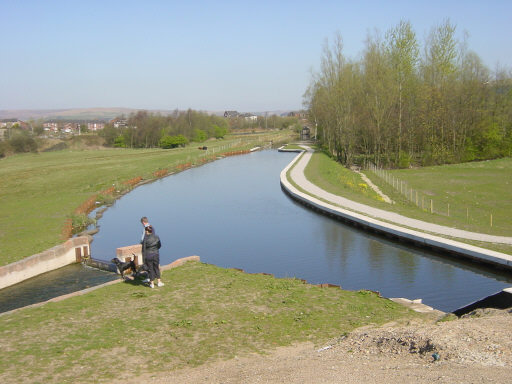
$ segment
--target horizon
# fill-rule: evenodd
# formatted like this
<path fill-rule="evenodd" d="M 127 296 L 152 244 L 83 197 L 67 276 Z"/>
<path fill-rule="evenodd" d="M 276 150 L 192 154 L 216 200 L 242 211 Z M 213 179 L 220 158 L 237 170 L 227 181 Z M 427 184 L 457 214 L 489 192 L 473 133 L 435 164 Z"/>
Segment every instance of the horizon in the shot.
<path fill-rule="evenodd" d="M 106 121 L 118 117 L 140 111 L 144 111 L 155 114 L 170 114 L 177 110 L 171 110 L 136 108 L 114 107 L 99 107 L 97 108 L 66 108 L 44 109 L 20 109 L 0 110 L 0 120 L 12 120 L 17 119 L 21 121 L 40 120 L 57 120 L 70 121 L 91 120 Z M 279 116 L 291 112 L 296 112 L 300 110 L 282 110 L 260 111 L 250 111 L 236 110 L 236 112 L 243 114 L 248 113 L 260 116 L 264 114 Z M 225 109 L 226 110 L 194 110 L 194 111 L 211 115 L 222 115 L 227 111 L 234 111 Z M 99 116 L 103 112 L 108 116 Z M 180 112 L 186 111 L 186 109 L 179 109 Z M 75 114 L 85 114 L 81 117 Z M 75 113 L 68 116 L 65 115 L 69 113 Z"/>
<path fill-rule="evenodd" d="M 4 16 L 4 22 L 0 24 L 4 60 L 0 61 L 0 111 L 120 108 L 139 110 L 187 110 L 210 111 L 233 110 L 255 112 L 303 109 L 302 98 L 314 74 L 318 72 L 325 42 L 333 40 L 338 31 L 344 42 L 344 55 L 351 60 L 358 60 L 364 47 L 364 42 L 369 33 L 377 30 L 382 35 L 403 20 L 410 22 L 421 47 L 432 28 L 448 19 L 456 28 L 455 37 L 462 43 L 468 33 L 467 46 L 476 53 L 491 72 L 498 67 L 510 69 L 512 62 L 512 36 L 509 19 L 512 9 L 512 2 L 502 0 L 478 1 L 394 1 L 390 3 L 374 0 L 357 2 L 339 1 L 314 2 L 310 0 L 274 2 L 191 1 L 184 4 L 180 2 L 152 0 L 142 3 L 121 1 L 74 3 L 57 0 L 41 2 L 27 0 L 23 2 L 0 2 L 0 11 Z"/>

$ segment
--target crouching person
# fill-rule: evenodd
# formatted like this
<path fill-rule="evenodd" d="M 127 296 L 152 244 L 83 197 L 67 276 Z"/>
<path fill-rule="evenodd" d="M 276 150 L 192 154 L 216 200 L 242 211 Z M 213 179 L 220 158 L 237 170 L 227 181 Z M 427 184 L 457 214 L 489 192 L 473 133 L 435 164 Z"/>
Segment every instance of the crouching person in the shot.
<path fill-rule="evenodd" d="M 142 254 L 144 259 L 144 263 L 149 275 L 149 284 L 150 288 L 154 288 L 154 280 L 157 279 L 157 286 L 161 288 L 165 284 L 161 281 L 161 277 L 159 263 L 159 250 L 161 246 L 161 242 L 159 237 L 155 234 L 152 226 L 148 225 L 145 229 L 144 237 L 142 243 Z"/>

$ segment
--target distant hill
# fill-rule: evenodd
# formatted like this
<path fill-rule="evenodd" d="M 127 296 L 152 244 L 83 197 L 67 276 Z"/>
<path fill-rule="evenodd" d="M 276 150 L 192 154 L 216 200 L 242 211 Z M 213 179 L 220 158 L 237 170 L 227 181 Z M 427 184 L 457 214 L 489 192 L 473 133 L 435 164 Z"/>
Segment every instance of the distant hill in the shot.
<path fill-rule="evenodd" d="M 74 109 L 65 109 L 43 110 L 0 110 L 0 119 L 15 118 L 22 120 L 38 119 L 51 120 L 98 120 L 107 121 L 119 116 L 123 115 L 127 116 L 142 109 L 119 108 L 78 108 Z M 149 112 L 167 114 L 172 113 L 172 111 L 156 110 Z"/>
<path fill-rule="evenodd" d="M 116 117 L 123 115 L 127 117 L 132 113 L 139 111 L 145 110 L 152 113 L 158 113 L 162 115 L 172 114 L 175 110 L 153 110 L 141 109 L 119 108 L 77 108 L 73 109 L 62 109 L 40 110 L 0 110 L 0 120 L 5 119 L 12 119 L 16 118 L 24 121 L 41 119 L 46 120 L 72 120 L 76 121 L 89 120 L 95 120 L 108 121 Z M 269 115 L 286 115 L 289 111 L 278 110 L 280 111 L 254 112 L 253 113 L 260 116 Z M 225 111 L 202 111 L 214 115 L 222 116 Z"/>

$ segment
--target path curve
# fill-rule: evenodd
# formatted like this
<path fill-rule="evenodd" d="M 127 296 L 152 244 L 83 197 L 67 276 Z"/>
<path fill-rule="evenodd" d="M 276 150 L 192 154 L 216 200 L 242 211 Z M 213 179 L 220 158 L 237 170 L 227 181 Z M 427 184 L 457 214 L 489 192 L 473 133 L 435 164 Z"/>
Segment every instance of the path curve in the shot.
<path fill-rule="evenodd" d="M 435 224 L 414 219 L 395 213 L 376 208 L 356 202 L 328 192 L 310 182 L 305 176 L 304 171 L 311 158 L 314 150 L 307 146 L 300 145 L 305 148 L 305 152 L 290 173 L 290 177 L 297 185 L 308 193 L 344 208 L 378 219 L 389 221 L 397 225 L 402 225 L 411 228 L 432 233 L 470 240 L 512 245 L 512 237 L 498 236 L 491 235 L 467 231 Z"/>

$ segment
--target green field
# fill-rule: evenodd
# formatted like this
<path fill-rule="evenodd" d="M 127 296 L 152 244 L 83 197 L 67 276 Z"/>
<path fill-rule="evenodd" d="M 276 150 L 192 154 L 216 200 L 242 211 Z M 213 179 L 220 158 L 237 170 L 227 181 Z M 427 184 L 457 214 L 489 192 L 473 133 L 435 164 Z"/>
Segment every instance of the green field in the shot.
<path fill-rule="evenodd" d="M 393 200 L 395 204 L 387 204 L 374 194 L 362 192 L 360 184 L 364 183 L 358 175 L 337 163 L 323 153 L 317 151 L 313 156 L 305 171 L 307 178 L 329 192 L 340 195 L 359 202 L 425 221 L 476 232 L 502 236 L 512 236 L 512 202 L 510 198 L 512 189 L 512 158 L 489 161 L 402 170 L 391 170 L 382 176 L 370 171 L 363 171 L 381 190 Z M 512 254 L 511 246 L 471 242 L 474 244 Z M 389 182 L 394 176 L 396 185 L 401 185 L 398 180 L 413 189 L 412 200 L 410 192 L 402 193 Z M 434 213 L 430 212 L 430 200 L 433 200 Z"/>
<path fill-rule="evenodd" d="M 255 146 L 268 144 L 271 139 L 275 143 L 289 139 L 291 131 L 279 131 L 256 135 L 231 136 L 223 140 L 211 141 L 201 145 L 208 145 L 208 151 L 199 150 L 195 144 L 184 148 L 168 150 L 156 149 L 125 149 L 71 150 L 17 155 L 0 160 L 0 194 L 2 205 L 0 216 L 0 265 L 5 265 L 55 246 L 63 241 L 62 232 L 67 220 L 74 217 L 76 209 L 93 196 L 114 186 L 115 191 L 125 192 L 128 187 L 124 182 L 140 176 L 145 180 L 156 179 L 155 172 L 161 170 L 172 172 L 179 171 L 179 166 L 185 164 L 201 164 L 201 159 L 207 157 L 209 161 L 224 153 L 251 148 Z M 102 202 L 106 196 L 98 196 Z"/>
<path fill-rule="evenodd" d="M 0 383 L 107 383 L 114 378 L 119 379 L 202 364 L 211 361 L 231 358 L 255 352 L 264 353 L 278 346 L 308 341 L 320 347 L 329 341 L 364 325 L 377 325 L 393 321 L 422 320 L 423 316 L 368 291 L 346 291 L 336 288 L 319 288 L 295 279 L 279 279 L 265 275 L 254 275 L 195 262 L 162 273 L 166 286 L 152 290 L 141 284 L 121 283 L 101 288 L 87 294 L 33 308 L 26 308 L 0 317 L 0 335 L 2 342 L 0 353 Z"/>

